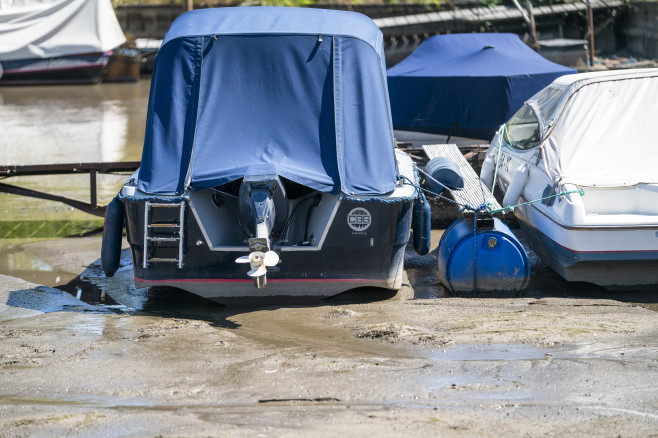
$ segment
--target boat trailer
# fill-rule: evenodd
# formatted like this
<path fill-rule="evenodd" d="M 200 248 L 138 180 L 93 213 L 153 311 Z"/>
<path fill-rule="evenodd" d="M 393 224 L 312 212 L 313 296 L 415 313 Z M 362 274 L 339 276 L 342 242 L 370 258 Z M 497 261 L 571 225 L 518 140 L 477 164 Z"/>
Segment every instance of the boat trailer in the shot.
<path fill-rule="evenodd" d="M 39 175 L 49 175 L 83 173 L 89 173 L 90 177 L 89 183 L 90 187 L 90 201 L 86 202 L 58 195 L 4 183 L 0 183 L 0 193 L 6 193 L 60 202 L 90 214 L 97 216 L 104 217 L 107 206 L 99 206 L 97 199 L 97 186 L 96 177 L 98 173 L 132 172 L 138 169 L 140 165 L 140 161 L 125 161 L 119 162 L 74 163 L 23 165 L 6 165 L 0 166 L 0 178 L 6 178 L 18 176 Z"/>

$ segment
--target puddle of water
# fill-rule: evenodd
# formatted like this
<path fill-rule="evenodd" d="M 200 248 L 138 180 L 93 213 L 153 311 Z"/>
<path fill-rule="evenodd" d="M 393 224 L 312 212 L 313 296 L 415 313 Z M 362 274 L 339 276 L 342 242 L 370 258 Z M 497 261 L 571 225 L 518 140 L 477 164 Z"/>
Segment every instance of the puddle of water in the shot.
<path fill-rule="evenodd" d="M 121 305 L 110 296 L 101 288 L 97 285 L 85 280 L 77 278 L 64 285 L 58 286 L 57 288 L 70 294 L 80 300 L 88 304 L 110 306 L 116 308 Z"/>
<path fill-rule="evenodd" d="M 83 395 L 79 394 L 74 396 L 42 397 L 0 396 L 0 404 L 21 406 L 32 405 L 62 406 L 78 406 L 102 408 L 140 407 L 147 408 L 158 408 L 149 400 L 136 397 L 126 398 L 122 398 L 114 396 L 103 396 Z"/>
<path fill-rule="evenodd" d="M 441 285 L 438 277 L 437 254 L 439 243 L 444 230 L 433 230 L 431 232 L 431 239 L 430 252 L 424 256 L 418 256 L 413 250 L 411 243 L 406 247 L 404 264 L 408 279 L 410 284 L 413 288 L 414 298 L 419 299 L 429 299 L 442 298 L 450 296 L 450 292 Z"/>
<path fill-rule="evenodd" d="M 93 318 L 88 316 L 85 320 L 79 322 L 73 325 L 67 327 L 67 331 L 74 331 L 101 336 L 105 327 L 106 319 L 104 318 L 98 318 L 98 315 L 93 315 L 97 317 Z"/>
<path fill-rule="evenodd" d="M 21 241 L 15 240 L 17 243 L 13 243 L 5 245 L 0 245 L 0 273 L 6 275 L 20 278 L 34 283 L 51 287 L 58 287 L 64 285 L 75 278 L 75 274 L 59 269 L 40 259 L 22 245 Z"/>
<path fill-rule="evenodd" d="M 508 363 L 513 361 L 560 360 L 603 359 L 620 361 L 651 360 L 658 360 L 658 348 L 639 343 L 635 345 L 613 346 L 603 343 L 580 343 L 574 344 L 542 347 L 524 344 L 459 345 L 452 346 L 439 350 L 434 350 L 428 353 L 427 357 L 434 361 L 504 361 Z"/>
<path fill-rule="evenodd" d="M 36 310 L 40 312 L 47 313 L 63 311 L 88 312 L 104 312 L 104 309 L 84 303 L 72 297 L 68 294 L 58 289 L 40 286 L 34 289 L 16 290 L 9 292 L 7 299 L 5 304 L 11 307 Z"/>
<path fill-rule="evenodd" d="M 0 255 L 0 273 L 29 281 L 38 285 L 42 285 L 62 291 L 84 303 L 117 313 L 130 310 L 130 306 L 126 306 L 116 300 L 100 285 L 50 264 L 34 254 L 35 247 L 27 247 L 19 243 L 12 243 L 1 246 Z M 48 312 L 70 307 L 76 302 L 69 299 L 66 303 L 54 295 L 40 297 L 38 293 L 33 293 L 18 291 L 13 291 L 10 295 L 10 302 L 20 306 Z M 132 275 L 131 265 L 129 265 L 130 276 L 123 280 L 126 287 L 135 290 Z M 40 304 L 36 302 L 49 299 L 53 301 L 51 306 L 44 302 Z M 12 242 L 21 242 L 21 240 L 13 239 Z M 122 262 L 130 263 L 129 259 Z M 23 242 L 31 243 L 29 239 Z M 120 288 L 123 285 L 115 285 Z"/>
<path fill-rule="evenodd" d="M 144 310 L 149 297 L 149 288 L 137 289 L 134 284 L 131 256 L 129 250 L 124 250 L 121 255 L 119 268 L 113 277 L 109 278 L 105 276 L 100 267 L 100 260 L 91 265 L 71 284 L 72 292 L 77 294 L 79 288 L 83 291 L 80 295 L 80 299 L 84 301 L 91 300 L 97 300 L 99 304 L 121 310 L 125 312 L 138 312 Z"/>
<path fill-rule="evenodd" d="M 506 344 L 494 344 L 490 345 L 456 345 L 444 349 L 431 352 L 429 356 L 430 360 L 447 361 L 506 361 L 529 360 L 538 360 L 552 358 L 556 353 L 555 349 L 533 347 L 528 345 Z"/>

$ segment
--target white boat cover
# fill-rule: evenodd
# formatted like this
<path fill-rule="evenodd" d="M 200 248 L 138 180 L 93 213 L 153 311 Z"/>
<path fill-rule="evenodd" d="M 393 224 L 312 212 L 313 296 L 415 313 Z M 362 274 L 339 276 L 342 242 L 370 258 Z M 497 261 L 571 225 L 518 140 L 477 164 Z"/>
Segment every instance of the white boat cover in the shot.
<path fill-rule="evenodd" d="M 55 57 L 69 55 L 108 51 L 122 44 L 125 38 L 109 0 L 0 0 L 0 61 Z"/>
<path fill-rule="evenodd" d="M 643 183 L 658 183 L 658 69 L 640 69 L 564 76 L 526 102 L 538 114 L 543 140 L 542 144 L 545 167 L 552 179 L 584 186 L 628 186 Z"/>

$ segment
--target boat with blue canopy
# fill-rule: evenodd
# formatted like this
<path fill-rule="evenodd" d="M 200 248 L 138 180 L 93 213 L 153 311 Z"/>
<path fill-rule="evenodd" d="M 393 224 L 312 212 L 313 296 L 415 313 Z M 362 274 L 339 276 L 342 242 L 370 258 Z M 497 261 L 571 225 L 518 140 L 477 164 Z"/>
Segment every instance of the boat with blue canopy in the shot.
<path fill-rule="evenodd" d="M 402 131 L 414 131 L 426 133 L 490 140 L 500 126 L 520 108 L 525 101 L 560 76 L 576 73 L 574 69 L 548 61 L 529 47 L 515 34 L 479 33 L 475 34 L 450 34 L 433 36 L 427 39 L 408 57 L 388 70 L 388 80 L 394 129 Z"/>
<path fill-rule="evenodd" d="M 410 157 L 395 149 L 388 99 L 381 32 L 369 18 L 353 12 L 277 7 L 199 9 L 182 14 L 171 26 L 155 59 L 141 166 L 108 208 L 102 262 L 106 275 L 112 276 L 118 265 L 117 233 L 125 222 L 134 263 L 135 282 L 138 287 L 162 285 L 178 287 L 223 303 L 320 299 L 363 285 L 397 289 L 401 286 L 404 250 L 410 235 L 413 203 L 424 200 L 414 186 L 418 181 Z"/>

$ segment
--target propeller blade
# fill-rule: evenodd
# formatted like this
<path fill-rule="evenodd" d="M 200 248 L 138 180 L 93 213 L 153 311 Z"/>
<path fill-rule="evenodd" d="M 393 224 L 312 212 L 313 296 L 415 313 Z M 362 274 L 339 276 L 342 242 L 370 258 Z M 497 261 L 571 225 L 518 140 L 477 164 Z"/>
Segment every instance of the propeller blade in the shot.
<path fill-rule="evenodd" d="M 265 267 L 272 267 L 277 265 L 279 261 L 279 255 L 274 251 L 269 250 L 265 254 L 263 259 Z"/>
<path fill-rule="evenodd" d="M 234 261 L 237 263 L 250 263 L 250 257 L 248 256 L 241 256 Z"/>
<path fill-rule="evenodd" d="M 264 275 L 267 273 L 267 268 L 263 265 L 262 265 L 258 267 L 258 268 L 250 270 L 247 274 L 252 277 L 256 277 Z"/>

